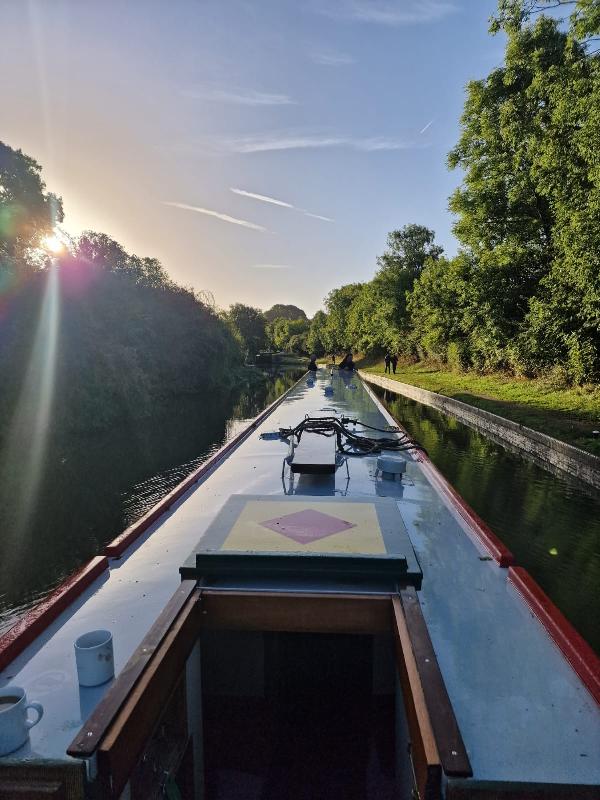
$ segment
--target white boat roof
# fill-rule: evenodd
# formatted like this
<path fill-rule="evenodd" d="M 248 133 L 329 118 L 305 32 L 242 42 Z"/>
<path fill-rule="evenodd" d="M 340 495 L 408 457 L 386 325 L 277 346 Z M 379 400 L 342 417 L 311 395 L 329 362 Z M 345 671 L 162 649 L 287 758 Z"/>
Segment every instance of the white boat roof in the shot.
<path fill-rule="evenodd" d="M 116 673 L 123 668 L 180 583 L 179 569 L 233 493 L 281 498 L 289 491 L 296 497 L 321 495 L 339 499 L 393 496 L 424 575 L 418 594 L 443 677 L 473 769 L 473 779 L 483 781 L 514 781 L 600 785 L 600 714 L 597 705 L 552 640 L 507 579 L 507 570 L 486 559 L 487 553 L 423 473 L 419 463 L 407 454 L 407 471 L 402 482 L 382 481 L 376 476 L 376 457 L 349 458 L 328 483 L 281 471 L 288 446 L 276 438 L 261 439 L 261 434 L 297 424 L 305 415 L 325 410 L 356 417 L 368 424 L 380 427 L 395 423 L 357 376 L 343 378 L 320 368 L 312 388 L 302 379 L 264 422 L 168 510 L 118 559 L 110 559 L 110 569 L 100 576 L 59 617 L 0 674 L 0 685 L 15 684 L 25 688 L 28 698 L 43 703 L 45 715 L 21 749 L 0 760 L 0 764 L 36 760 L 67 761 L 66 748 L 111 684 L 87 690 L 78 686 L 73 648 L 74 640 L 84 632 L 105 627 L 113 632 Z M 325 396 L 324 387 L 333 382 L 334 396 Z"/>

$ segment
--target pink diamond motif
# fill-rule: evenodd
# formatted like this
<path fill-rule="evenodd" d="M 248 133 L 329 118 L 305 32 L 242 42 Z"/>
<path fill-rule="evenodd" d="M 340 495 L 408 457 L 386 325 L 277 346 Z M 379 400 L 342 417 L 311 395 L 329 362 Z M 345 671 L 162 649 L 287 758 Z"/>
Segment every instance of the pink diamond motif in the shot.
<path fill-rule="evenodd" d="M 321 512 L 309 509 L 268 520 L 260 523 L 264 527 L 281 534 L 299 543 L 306 544 L 349 529 L 355 527 L 355 524 Z"/>

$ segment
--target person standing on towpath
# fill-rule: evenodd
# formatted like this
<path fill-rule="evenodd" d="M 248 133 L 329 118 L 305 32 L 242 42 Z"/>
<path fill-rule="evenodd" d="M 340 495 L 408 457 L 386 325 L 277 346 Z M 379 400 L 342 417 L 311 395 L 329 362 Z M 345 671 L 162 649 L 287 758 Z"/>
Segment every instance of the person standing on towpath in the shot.
<path fill-rule="evenodd" d="M 390 358 L 393 371 L 393 374 L 396 374 L 396 369 L 398 361 L 398 357 L 395 354 Z"/>
<path fill-rule="evenodd" d="M 385 373 L 390 373 L 390 367 L 391 357 L 389 352 L 386 352 L 384 359 L 385 367 Z"/>

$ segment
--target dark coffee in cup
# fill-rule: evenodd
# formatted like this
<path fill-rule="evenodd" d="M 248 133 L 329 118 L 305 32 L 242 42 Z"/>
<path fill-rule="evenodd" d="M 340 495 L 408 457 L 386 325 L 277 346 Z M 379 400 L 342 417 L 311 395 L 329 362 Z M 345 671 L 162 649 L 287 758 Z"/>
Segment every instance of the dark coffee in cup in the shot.
<path fill-rule="evenodd" d="M 21 697 L 8 695 L 0 696 L 0 712 L 5 711 L 13 707 L 17 703 L 21 700 Z"/>
<path fill-rule="evenodd" d="M 30 729 L 38 724 L 43 715 L 43 708 L 38 702 L 28 702 L 25 691 L 22 687 L 14 686 L 7 686 L 0 690 L 0 757 L 9 754 L 20 748 L 28 740 Z M 31 708 L 36 714 L 36 719 L 31 719 L 27 713 Z"/>

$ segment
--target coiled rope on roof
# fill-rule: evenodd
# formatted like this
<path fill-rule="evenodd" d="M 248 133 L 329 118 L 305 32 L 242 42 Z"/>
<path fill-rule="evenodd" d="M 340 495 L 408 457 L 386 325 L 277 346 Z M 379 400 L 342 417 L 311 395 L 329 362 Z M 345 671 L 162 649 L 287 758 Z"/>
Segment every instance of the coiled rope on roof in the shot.
<path fill-rule="evenodd" d="M 333 416 L 323 417 L 312 417 L 308 415 L 293 428 L 279 428 L 279 434 L 281 438 L 288 439 L 295 436 L 298 444 L 304 433 L 310 433 L 327 437 L 336 436 L 338 451 L 347 455 L 369 455 L 379 453 L 383 450 L 397 451 L 404 451 L 415 449 L 427 452 L 422 445 L 399 428 L 394 426 L 389 426 L 385 429 L 377 428 L 361 422 L 357 419 Z M 347 426 L 350 424 L 357 425 L 374 432 L 386 434 L 393 433 L 394 437 L 376 437 L 363 435 L 363 431 L 350 430 Z"/>

